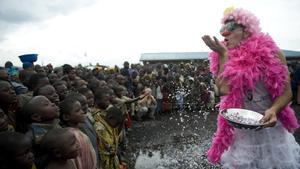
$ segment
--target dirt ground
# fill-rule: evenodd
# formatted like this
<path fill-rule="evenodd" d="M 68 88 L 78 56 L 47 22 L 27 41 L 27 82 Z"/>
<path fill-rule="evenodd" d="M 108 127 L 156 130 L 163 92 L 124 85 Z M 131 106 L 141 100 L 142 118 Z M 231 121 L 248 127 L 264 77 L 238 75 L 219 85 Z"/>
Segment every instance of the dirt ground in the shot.
<path fill-rule="evenodd" d="M 216 111 L 213 110 L 209 111 L 200 111 L 196 112 L 188 111 L 178 111 L 168 114 L 158 115 L 155 120 L 146 120 L 142 122 L 134 122 L 132 129 L 128 134 L 128 147 L 127 147 L 129 166 L 130 169 L 219 169 L 221 166 L 213 166 L 209 164 L 204 154 L 210 145 L 212 136 L 216 128 L 216 119 L 217 115 Z M 300 118 L 300 106 L 293 106 L 299 120 Z M 298 143 L 300 142 L 300 130 L 297 130 L 294 135 Z"/>
<path fill-rule="evenodd" d="M 191 168 L 195 169 L 200 168 L 219 168 L 209 165 L 203 154 L 209 146 L 211 141 L 211 137 L 216 128 L 216 113 L 202 111 L 196 112 L 190 112 L 186 111 L 184 112 L 178 111 L 168 114 L 158 115 L 155 120 L 148 120 L 141 122 L 134 122 L 132 130 L 128 133 L 129 143 L 128 150 L 129 154 L 130 168 L 141 169 L 170 169 L 168 168 L 177 169 L 186 169 Z"/>

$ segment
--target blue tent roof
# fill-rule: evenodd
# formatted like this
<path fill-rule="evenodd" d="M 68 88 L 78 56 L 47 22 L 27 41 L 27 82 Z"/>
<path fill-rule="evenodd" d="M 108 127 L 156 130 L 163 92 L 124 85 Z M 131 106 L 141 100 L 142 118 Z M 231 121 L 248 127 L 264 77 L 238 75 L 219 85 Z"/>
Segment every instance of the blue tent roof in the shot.
<path fill-rule="evenodd" d="M 165 61 L 170 60 L 168 61 L 179 60 L 192 60 L 207 59 L 208 57 L 209 52 L 164 52 L 160 53 L 142 53 L 140 59 L 140 61 Z M 300 59 L 300 52 L 298 51 L 286 50 L 282 49 L 282 50 L 285 55 L 287 59 L 292 58 L 296 58 Z"/>

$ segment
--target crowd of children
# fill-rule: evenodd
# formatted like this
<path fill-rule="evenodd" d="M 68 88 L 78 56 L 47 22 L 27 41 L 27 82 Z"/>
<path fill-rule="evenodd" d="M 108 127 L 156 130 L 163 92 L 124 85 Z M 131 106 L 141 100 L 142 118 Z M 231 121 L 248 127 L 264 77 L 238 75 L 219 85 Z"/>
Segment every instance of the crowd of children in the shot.
<path fill-rule="evenodd" d="M 177 109 L 187 108 L 195 110 L 200 106 L 207 105 L 211 100 L 211 80 L 207 68 L 207 62 L 190 64 L 178 64 L 164 65 L 160 64 L 150 65 L 132 65 L 129 69 L 129 63 L 125 61 L 122 70 L 117 67 L 113 68 L 96 67 L 92 70 L 81 66 L 73 67 L 67 64 L 53 69 L 52 65 L 43 66 L 30 64 L 23 65 L 23 69 L 14 67 L 10 61 L 5 66 L 0 68 L 0 155 L 1 169 L 57 169 L 61 168 L 68 169 L 124 169 L 128 167 L 124 151 L 126 151 L 127 139 L 133 120 L 140 122 L 147 119 L 152 120 L 159 114 Z M 176 101 L 178 91 L 185 102 Z M 200 86 L 202 90 L 194 90 Z"/>
<path fill-rule="evenodd" d="M 23 69 L 16 69 L 11 62 L 0 68 L 0 156 L 1 169 L 57 169 L 61 168 L 68 169 L 124 169 L 128 168 L 125 155 L 128 134 L 132 125 L 132 120 L 139 122 L 146 120 L 153 120 L 160 114 L 168 112 L 184 110 L 188 112 L 210 111 L 214 108 L 216 92 L 208 68 L 208 61 L 194 63 L 162 64 L 131 65 L 129 68 L 129 62 L 124 62 L 124 66 L 121 70 L 117 67 L 113 68 L 96 67 L 92 70 L 81 66 L 73 67 L 67 64 L 53 69 L 52 65 L 42 66 L 24 65 Z"/>

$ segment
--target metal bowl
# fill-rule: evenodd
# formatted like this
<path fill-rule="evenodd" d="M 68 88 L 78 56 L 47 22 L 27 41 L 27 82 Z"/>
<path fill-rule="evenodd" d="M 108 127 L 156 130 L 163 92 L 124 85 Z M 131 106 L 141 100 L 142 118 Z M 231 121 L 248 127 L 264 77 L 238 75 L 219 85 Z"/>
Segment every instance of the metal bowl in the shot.
<path fill-rule="evenodd" d="M 235 108 L 232 108 L 228 109 L 221 111 L 221 115 L 233 126 L 236 128 L 243 129 L 259 129 L 263 127 L 263 124 L 259 122 L 263 117 L 263 115 L 257 112 L 245 109 Z"/>

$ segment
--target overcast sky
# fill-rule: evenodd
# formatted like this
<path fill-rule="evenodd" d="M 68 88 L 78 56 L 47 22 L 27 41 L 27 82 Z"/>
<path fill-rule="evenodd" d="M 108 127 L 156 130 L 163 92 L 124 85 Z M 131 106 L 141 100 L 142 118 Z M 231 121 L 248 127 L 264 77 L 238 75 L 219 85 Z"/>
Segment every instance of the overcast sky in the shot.
<path fill-rule="evenodd" d="M 242 7 L 255 13 L 260 19 L 262 31 L 270 34 L 281 48 L 291 50 L 300 50 L 300 0 L 228 0 L 224 1 L 218 0 L 211 0 L 207 1 L 201 0 L 0 0 L 0 66 L 9 60 L 20 67 L 21 63 L 17 56 L 29 53 L 39 53 L 39 58 L 37 63 L 45 65 L 51 62 L 55 67 L 67 63 L 74 65 L 80 63 L 85 65 L 89 63 L 98 63 L 106 65 L 121 65 L 126 59 L 131 63 L 138 63 L 141 53 L 158 52 L 190 52 L 209 51 L 200 38 L 205 34 L 214 35 L 221 39 L 218 32 L 221 26 L 220 22 L 224 9 L 229 6 Z"/>

